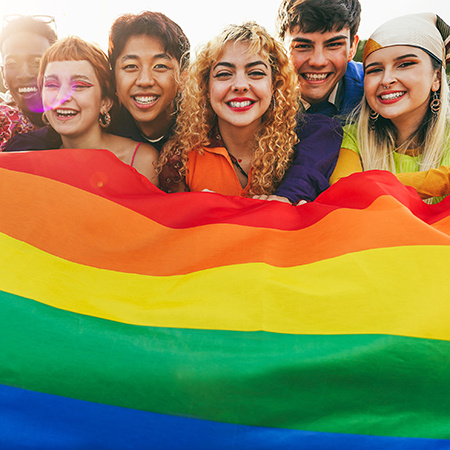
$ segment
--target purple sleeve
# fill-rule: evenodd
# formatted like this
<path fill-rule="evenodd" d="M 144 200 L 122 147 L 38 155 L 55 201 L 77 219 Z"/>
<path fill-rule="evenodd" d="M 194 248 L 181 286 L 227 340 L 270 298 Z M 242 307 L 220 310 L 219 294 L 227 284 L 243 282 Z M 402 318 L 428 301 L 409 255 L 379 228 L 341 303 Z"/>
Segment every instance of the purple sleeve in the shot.
<path fill-rule="evenodd" d="M 329 187 L 329 179 L 336 164 L 342 139 L 342 127 L 337 120 L 321 114 L 309 114 L 300 119 L 297 129 L 299 140 L 294 149 L 294 161 L 286 173 L 280 185 L 274 194 L 286 197 L 293 203 L 302 200 L 312 201 L 322 192 Z"/>
<path fill-rule="evenodd" d="M 5 152 L 20 151 L 44 150 L 51 149 L 58 149 L 62 144 L 60 136 L 53 130 L 53 131 L 47 127 L 42 128 L 31 132 L 19 134 L 13 137 L 8 143 L 3 151 Z"/>

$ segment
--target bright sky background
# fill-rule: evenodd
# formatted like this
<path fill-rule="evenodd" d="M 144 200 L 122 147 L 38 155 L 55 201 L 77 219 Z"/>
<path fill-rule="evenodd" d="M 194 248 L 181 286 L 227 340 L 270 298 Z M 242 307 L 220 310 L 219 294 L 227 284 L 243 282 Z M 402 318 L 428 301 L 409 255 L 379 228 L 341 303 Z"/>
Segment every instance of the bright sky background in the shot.
<path fill-rule="evenodd" d="M 254 20 L 267 28 L 269 32 L 274 32 L 274 22 L 277 10 L 281 0 L 153 0 L 107 0 L 58 0 L 24 0 L 19 2 L 15 0 L 2 0 L 1 15 L 14 14 L 45 14 L 55 16 L 59 37 L 75 34 L 87 40 L 96 42 L 106 50 L 109 29 L 113 21 L 123 13 L 138 13 L 147 9 L 164 13 L 181 26 L 191 42 L 194 50 L 200 43 L 208 40 L 229 23 L 241 23 L 245 20 Z M 362 18 L 359 35 L 361 39 L 366 39 L 377 26 L 393 17 L 413 12 L 435 12 L 450 24 L 450 0 L 360 0 L 362 5 Z"/>

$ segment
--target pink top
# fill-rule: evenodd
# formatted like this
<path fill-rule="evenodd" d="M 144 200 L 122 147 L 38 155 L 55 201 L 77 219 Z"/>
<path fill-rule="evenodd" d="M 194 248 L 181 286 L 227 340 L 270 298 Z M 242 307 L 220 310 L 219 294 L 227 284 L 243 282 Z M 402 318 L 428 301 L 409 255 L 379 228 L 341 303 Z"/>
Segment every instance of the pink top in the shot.
<path fill-rule="evenodd" d="M 143 142 L 139 142 L 136 147 L 133 154 L 131 161 L 130 166 L 133 167 L 134 161 L 136 154 L 137 151 L 139 147 L 142 143 Z"/>

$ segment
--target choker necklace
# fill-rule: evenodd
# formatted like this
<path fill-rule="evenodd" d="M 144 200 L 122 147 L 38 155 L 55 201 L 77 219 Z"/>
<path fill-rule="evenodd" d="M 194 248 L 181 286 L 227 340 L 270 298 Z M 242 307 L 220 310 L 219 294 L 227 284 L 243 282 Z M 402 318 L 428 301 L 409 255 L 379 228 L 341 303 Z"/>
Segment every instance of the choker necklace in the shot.
<path fill-rule="evenodd" d="M 227 151 L 228 154 L 233 164 L 246 179 L 248 179 L 248 175 L 244 170 L 239 163 L 243 160 L 239 160 L 233 155 L 229 152 L 224 143 L 220 134 L 217 134 L 216 137 L 217 141 L 219 141 Z"/>
<path fill-rule="evenodd" d="M 156 143 L 162 140 L 165 136 L 165 135 L 160 136 L 159 138 L 153 139 L 148 138 L 148 137 L 141 133 L 141 136 L 144 137 L 145 140 L 151 143 Z"/>

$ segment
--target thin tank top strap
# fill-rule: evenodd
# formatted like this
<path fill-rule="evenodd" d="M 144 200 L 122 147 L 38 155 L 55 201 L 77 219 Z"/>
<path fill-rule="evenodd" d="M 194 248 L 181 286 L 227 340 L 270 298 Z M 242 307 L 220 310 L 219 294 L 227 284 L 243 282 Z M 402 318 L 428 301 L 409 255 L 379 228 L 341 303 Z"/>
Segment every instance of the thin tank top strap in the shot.
<path fill-rule="evenodd" d="M 139 142 L 136 147 L 133 154 L 131 161 L 130 166 L 133 167 L 134 161 L 136 154 L 137 151 L 139 147 L 142 143 L 143 142 Z"/>

